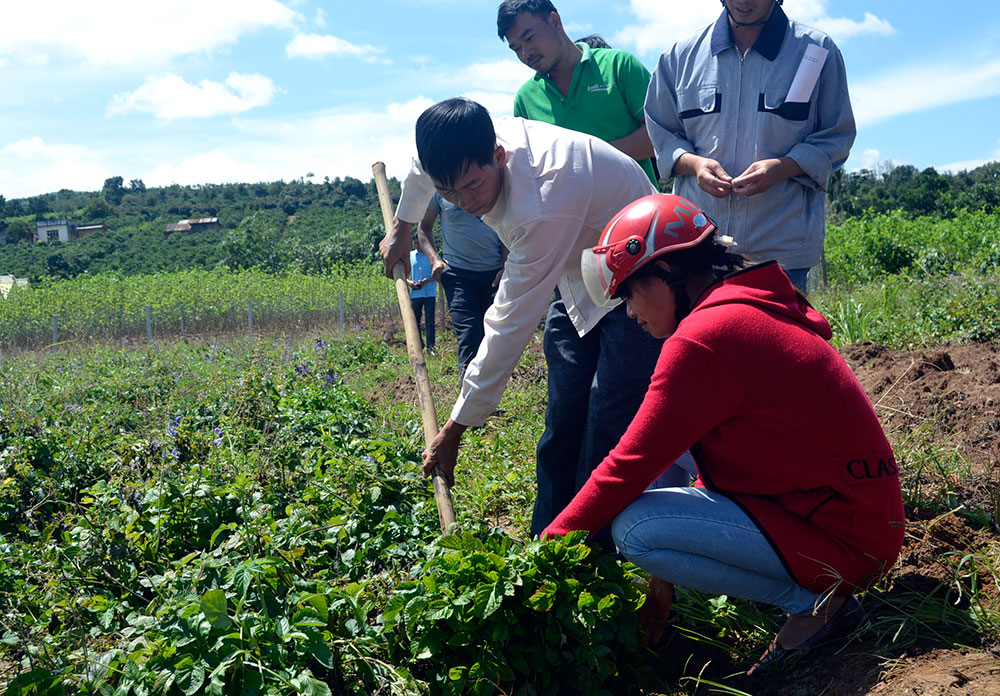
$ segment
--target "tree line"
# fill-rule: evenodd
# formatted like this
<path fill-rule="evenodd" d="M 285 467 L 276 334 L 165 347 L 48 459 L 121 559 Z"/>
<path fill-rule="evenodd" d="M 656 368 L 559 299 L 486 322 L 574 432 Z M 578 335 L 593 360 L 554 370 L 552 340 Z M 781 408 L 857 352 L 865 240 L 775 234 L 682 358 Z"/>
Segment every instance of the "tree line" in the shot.
<path fill-rule="evenodd" d="M 991 212 L 1000 211 L 1000 162 L 996 161 L 957 174 L 939 173 L 932 167 L 920 170 L 911 165 L 895 165 L 891 161 L 878 164 L 873 168 L 850 172 L 837 170 L 829 183 L 827 204 L 831 219 L 840 222 L 869 213 L 883 213 L 900 210 L 913 217 L 926 216 L 949 218 L 962 210 Z"/>
<path fill-rule="evenodd" d="M 319 272 L 357 261 L 376 261 L 382 226 L 374 183 L 346 177 L 313 182 L 312 175 L 293 181 L 148 187 L 139 179 L 107 178 L 100 191 L 82 192 L 68 190 L 9 200 L 0 195 L 0 241 L 0 273 L 35 279 L 111 271 L 132 274 L 219 266 Z M 956 174 L 888 162 L 854 172 L 836 171 L 828 189 L 828 219 L 835 224 L 870 213 L 899 211 L 912 217 L 950 218 L 962 210 L 1000 211 L 1000 162 L 993 162 Z M 108 230 L 64 245 L 33 243 L 37 220 L 70 218 L 79 224 L 104 223 Z M 218 217 L 221 231 L 164 236 L 164 225 L 184 218 Z M 398 195 L 399 185 L 395 179 L 389 183 Z"/>

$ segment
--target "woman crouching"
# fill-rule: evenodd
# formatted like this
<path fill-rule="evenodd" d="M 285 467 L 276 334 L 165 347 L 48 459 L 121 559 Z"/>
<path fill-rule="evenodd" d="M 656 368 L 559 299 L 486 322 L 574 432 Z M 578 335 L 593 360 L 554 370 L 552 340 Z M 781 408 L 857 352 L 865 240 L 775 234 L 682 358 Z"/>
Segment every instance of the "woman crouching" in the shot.
<path fill-rule="evenodd" d="M 614 540 L 623 555 L 652 575 L 649 598 L 663 609 L 658 620 L 647 615 L 647 637 L 658 641 L 674 583 L 709 593 L 740 597 L 781 607 L 790 617 L 751 672 L 783 661 L 796 652 L 852 632 L 864 616 L 854 594 L 868 587 L 895 562 L 904 536 L 904 514 L 897 470 L 892 451 L 867 396 L 846 363 L 828 342 L 833 332 L 825 319 L 795 290 L 776 262 L 748 265 L 744 258 L 727 252 L 728 238 L 718 237 L 715 225 L 696 206 L 680 196 L 655 194 L 631 203 L 607 225 L 599 245 L 583 253 L 583 272 L 589 293 L 599 305 L 623 298 L 630 314 L 654 337 L 667 337 L 643 404 L 624 436 L 544 534 L 557 535 L 580 529 L 595 532 L 611 521 Z M 648 488 L 687 449 L 696 458 L 699 476 L 694 488 Z"/>

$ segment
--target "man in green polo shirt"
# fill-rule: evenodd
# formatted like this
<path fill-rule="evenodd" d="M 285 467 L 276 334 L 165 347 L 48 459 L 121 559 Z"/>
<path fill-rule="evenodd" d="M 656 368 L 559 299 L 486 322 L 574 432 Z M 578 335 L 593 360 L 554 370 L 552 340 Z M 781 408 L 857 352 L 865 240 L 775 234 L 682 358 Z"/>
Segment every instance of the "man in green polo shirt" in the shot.
<path fill-rule="evenodd" d="M 652 160 L 654 152 L 645 127 L 643 110 L 650 73 L 635 56 L 625 51 L 610 49 L 591 49 L 585 42 L 573 43 L 564 30 L 560 16 L 549 0 L 504 0 L 498 10 L 498 34 L 517 55 L 519 60 L 536 71 L 536 75 L 521 87 L 515 99 L 513 115 L 546 122 L 601 138 L 635 159 L 642 167 L 653 183 L 657 183 Z"/>

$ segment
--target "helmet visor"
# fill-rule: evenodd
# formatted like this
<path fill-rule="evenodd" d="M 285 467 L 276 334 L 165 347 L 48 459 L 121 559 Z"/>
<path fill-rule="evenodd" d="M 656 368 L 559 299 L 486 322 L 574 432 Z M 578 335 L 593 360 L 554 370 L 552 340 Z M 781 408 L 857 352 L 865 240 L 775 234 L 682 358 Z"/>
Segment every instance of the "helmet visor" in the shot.
<path fill-rule="evenodd" d="M 594 303 L 599 306 L 605 307 L 618 304 L 618 300 L 613 299 L 611 285 L 613 281 L 613 273 L 607 264 L 606 252 L 595 253 L 593 249 L 585 249 L 581 255 L 581 270 L 584 283 L 589 295 Z"/>

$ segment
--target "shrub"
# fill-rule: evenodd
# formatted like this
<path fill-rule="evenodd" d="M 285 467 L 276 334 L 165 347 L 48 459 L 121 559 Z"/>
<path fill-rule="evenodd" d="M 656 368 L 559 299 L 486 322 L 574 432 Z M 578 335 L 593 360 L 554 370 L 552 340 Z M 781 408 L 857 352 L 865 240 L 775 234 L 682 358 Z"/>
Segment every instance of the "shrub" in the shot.
<path fill-rule="evenodd" d="M 398 585 L 383 615 L 398 657 L 412 673 L 433 684 L 436 693 L 451 694 L 633 694 L 651 679 L 649 654 L 640 645 L 637 612 L 644 595 L 635 582 L 634 571 L 583 542 L 584 534 L 578 531 L 562 539 L 518 543 L 497 532 L 481 534 L 466 532 L 439 540 L 440 552 L 415 572 L 418 579 Z"/>

